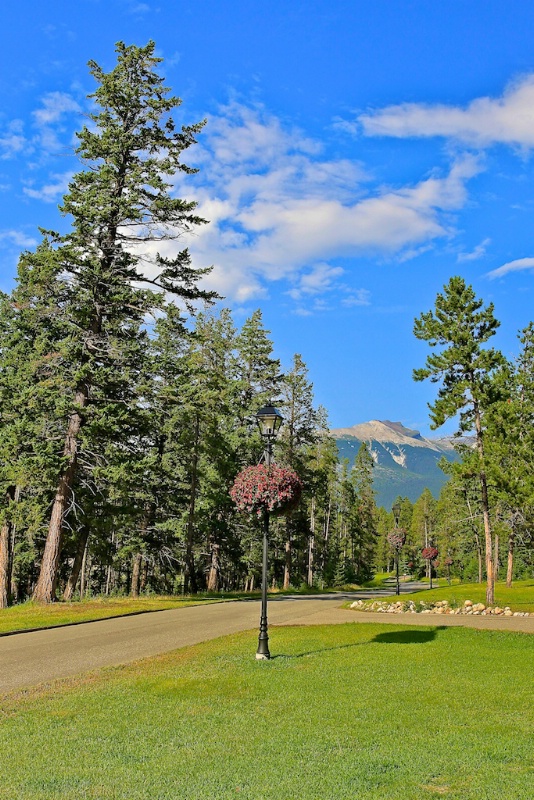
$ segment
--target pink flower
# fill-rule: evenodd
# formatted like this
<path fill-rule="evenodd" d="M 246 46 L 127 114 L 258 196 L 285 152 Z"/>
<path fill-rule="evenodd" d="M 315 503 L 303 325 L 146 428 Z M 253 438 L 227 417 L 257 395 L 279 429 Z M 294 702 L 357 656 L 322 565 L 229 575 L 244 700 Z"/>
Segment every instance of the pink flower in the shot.
<path fill-rule="evenodd" d="M 423 559 L 431 561 L 435 559 L 438 555 L 438 549 L 434 547 L 426 547 L 422 549 L 422 555 Z"/>
<path fill-rule="evenodd" d="M 251 513 L 256 513 L 259 517 L 266 511 L 273 513 L 284 513 L 297 505 L 303 488 L 300 479 L 296 473 L 288 469 L 275 465 L 267 466 L 262 464 L 246 468 L 239 473 L 230 491 L 230 496 L 239 510 Z"/>
<path fill-rule="evenodd" d="M 391 547 L 395 550 L 400 551 L 404 545 L 406 540 L 406 531 L 402 528 L 396 528 L 387 535 L 387 539 Z"/>

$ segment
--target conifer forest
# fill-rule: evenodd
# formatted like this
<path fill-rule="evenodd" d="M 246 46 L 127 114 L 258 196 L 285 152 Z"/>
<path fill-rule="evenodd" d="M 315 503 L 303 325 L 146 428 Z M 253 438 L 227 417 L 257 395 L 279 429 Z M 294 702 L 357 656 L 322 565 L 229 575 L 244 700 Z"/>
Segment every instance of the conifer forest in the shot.
<path fill-rule="evenodd" d="M 153 42 L 141 48 L 118 43 L 116 66 L 107 74 L 94 61 L 88 66 L 96 84 L 91 117 L 78 133 L 77 154 L 82 169 L 73 176 L 59 210 L 69 224 L 66 234 L 42 229 L 39 246 L 20 255 L 16 288 L 0 297 L 0 608 L 32 598 L 40 603 L 91 595 L 249 591 L 259 587 L 261 572 L 261 519 L 238 512 L 228 493 L 239 471 L 262 460 L 263 446 L 254 415 L 261 406 L 273 401 L 285 419 L 275 446 L 275 462 L 296 471 L 304 486 L 300 502 L 287 516 L 271 518 L 269 580 L 273 588 L 327 587 L 366 583 L 377 572 L 391 571 L 395 554 L 387 539 L 396 524 L 407 532 L 400 556 L 403 572 L 419 577 L 429 573 L 480 581 L 533 575 L 534 560 L 532 544 L 534 481 L 534 324 L 519 333 L 517 357 L 512 362 L 487 344 L 500 323 L 460 278 L 453 278 L 436 300 L 436 309 L 416 319 L 414 334 L 435 349 L 413 378 L 442 383 L 430 412 L 434 427 L 458 418 L 458 462 L 443 465 L 451 476 L 438 499 L 427 491 L 414 503 L 400 496 L 398 520 L 374 501 L 372 452 L 363 443 L 353 463 L 339 463 L 335 440 L 329 435 L 327 411 L 314 403 L 312 379 L 300 354 L 281 365 L 259 309 L 239 325 L 223 300 L 205 288 L 206 270 L 197 269 L 180 239 L 210 222 L 197 216 L 195 202 L 175 196 L 175 175 L 194 174 L 187 157 L 205 123 L 179 127 L 172 116 L 180 104 L 160 75 Z M 430 564 L 421 555 L 430 545 L 439 552 Z"/>

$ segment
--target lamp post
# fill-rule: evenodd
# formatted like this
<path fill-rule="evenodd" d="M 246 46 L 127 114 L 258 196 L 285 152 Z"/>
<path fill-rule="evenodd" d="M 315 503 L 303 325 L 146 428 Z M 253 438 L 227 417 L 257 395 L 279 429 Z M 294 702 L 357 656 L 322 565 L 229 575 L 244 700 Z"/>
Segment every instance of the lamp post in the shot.
<path fill-rule="evenodd" d="M 396 595 L 400 595 L 399 563 L 399 550 L 398 547 L 395 551 L 396 577 Z M 399 503 L 395 503 L 392 507 L 395 523 L 395 530 L 397 530 L 399 525 L 399 521 L 400 513 L 401 508 Z"/>
<path fill-rule="evenodd" d="M 266 507 L 264 511 L 263 528 L 263 547 L 261 611 L 258 646 L 256 654 L 256 660 L 266 660 L 270 658 L 268 643 L 267 598 L 267 585 L 268 579 L 267 570 L 269 523 L 269 511 Z M 255 416 L 259 427 L 260 433 L 265 443 L 265 449 L 264 453 L 266 466 L 269 468 L 272 462 L 273 444 L 283 420 L 282 415 L 271 403 L 260 409 Z"/>

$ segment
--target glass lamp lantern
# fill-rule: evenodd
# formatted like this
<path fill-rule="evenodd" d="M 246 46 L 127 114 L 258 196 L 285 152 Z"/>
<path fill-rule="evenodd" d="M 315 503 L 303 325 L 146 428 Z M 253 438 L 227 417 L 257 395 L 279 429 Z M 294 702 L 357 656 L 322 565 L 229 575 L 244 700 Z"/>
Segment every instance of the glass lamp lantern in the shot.
<path fill-rule="evenodd" d="M 283 421 L 283 418 L 280 412 L 271 404 L 261 407 L 255 416 L 262 437 L 271 438 L 276 437 L 278 431 Z"/>

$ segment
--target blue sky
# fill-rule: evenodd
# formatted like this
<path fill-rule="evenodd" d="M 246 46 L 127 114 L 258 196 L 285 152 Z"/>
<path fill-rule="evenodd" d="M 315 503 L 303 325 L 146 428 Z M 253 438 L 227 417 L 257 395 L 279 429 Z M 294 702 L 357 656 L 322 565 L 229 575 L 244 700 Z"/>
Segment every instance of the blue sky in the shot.
<path fill-rule="evenodd" d="M 93 83 L 85 65 L 90 58 L 111 69 L 115 41 L 140 44 L 154 38 L 169 83 L 184 102 L 179 113 L 184 122 L 209 121 L 187 160 L 201 172 L 175 184 L 178 194 L 196 199 L 210 224 L 188 243 L 197 266 L 215 265 L 209 283 L 224 295 L 239 323 L 260 306 L 284 364 L 298 351 L 309 366 L 317 401 L 327 407 L 333 428 L 373 419 L 399 420 L 428 434 L 427 402 L 433 399 L 435 387 L 412 382 L 412 368 L 423 365 L 427 346 L 412 337 L 413 318 L 432 306 L 436 294 L 452 275 L 461 274 L 487 302 L 492 301 L 502 325 L 495 342 L 510 358 L 517 352 L 517 332 L 533 318 L 534 106 L 534 5 L 526 0 L 317 0 L 260 3 L 217 0 L 82 0 L 74 2 L 4 3 L 0 55 L 0 287 L 12 287 L 18 253 L 38 241 L 38 227 L 66 228 L 56 209 L 72 173 L 80 168 L 72 154 L 73 132 L 83 124 Z"/>

